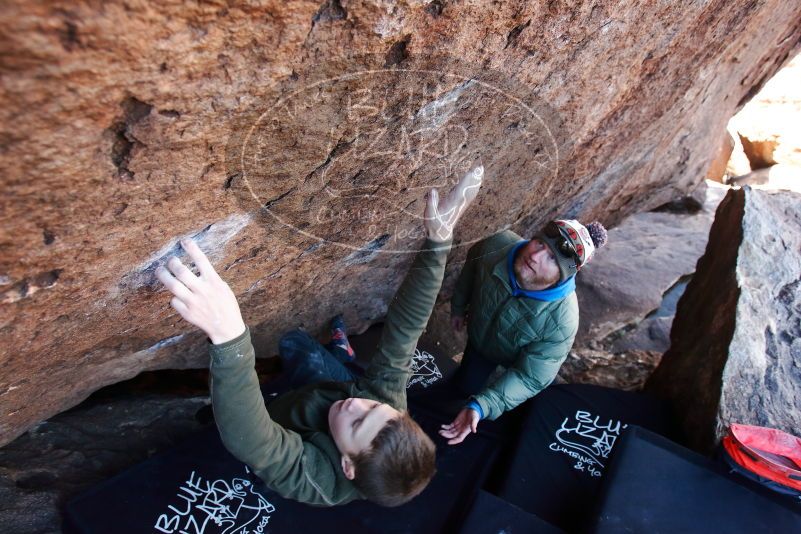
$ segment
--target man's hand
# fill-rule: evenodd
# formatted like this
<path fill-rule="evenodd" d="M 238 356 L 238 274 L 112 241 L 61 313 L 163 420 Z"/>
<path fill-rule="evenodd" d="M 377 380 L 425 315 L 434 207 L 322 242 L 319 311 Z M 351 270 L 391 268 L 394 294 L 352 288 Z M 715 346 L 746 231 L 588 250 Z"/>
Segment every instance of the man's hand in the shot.
<path fill-rule="evenodd" d="M 470 432 L 475 433 L 477 430 L 477 425 L 480 419 L 478 414 L 475 410 L 465 407 L 461 411 L 450 425 L 442 425 L 439 434 L 448 439 L 448 445 L 460 444 Z"/>
<path fill-rule="evenodd" d="M 156 272 L 156 276 L 174 296 L 170 302 L 172 306 L 184 319 L 203 330 L 214 344 L 220 344 L 236 338 L 246 330 L 236 297 L 226 282 L 222 280 L 198 245 L 190 239 L 183 239 L 181 244 L 198 268 L 201 276 L 197 276 L 176 257 L 172 257 L 167 263 L 167 268 L 160 266 Z"/>
<path fill-rule="evenodd" d="M 451 318 L 451 326 L 455 331 L 460 332 L 464 329 L 466 322 L 465 316 L 461 315 L 452 315 Z"/>
<path fill-rule="evenodd" d="M 454 226 L 462 214 L 472 202 L 477 195 L 483 179 L 484 170 L 483 166 L 479 165 L 465 174 L 444 199 L 440 202 L 437 190 L 433 188 L 427 196 L 427 202 L 424 215 L 426 232 L 429 239 L 436 242 L 444 242 L 451 238 Z"/>

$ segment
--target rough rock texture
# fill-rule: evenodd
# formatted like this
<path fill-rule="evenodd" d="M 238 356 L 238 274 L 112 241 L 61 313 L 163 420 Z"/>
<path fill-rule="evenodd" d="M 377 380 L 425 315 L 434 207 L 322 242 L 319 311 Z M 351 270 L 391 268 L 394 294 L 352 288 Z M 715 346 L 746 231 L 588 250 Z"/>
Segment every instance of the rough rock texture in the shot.
<path fill-rule="evenodd" d="M 729 124 L 727 130 L 734 141 L 734 148 L 726 167 L 726 174 L 728 178 L 744 175 L 751 172 L 751 165 L 749 160 L 744 151 L 742 142 L 739 135 L 736 130 L 732 120 Z"/>
<path fill-rule="evenodd" d="M 711 180 L 721 183 L 725 183 L 726 173 L 729 162 L 736 145 L 734 139 L 727 130 L 724 134 L 717 152 L 712 162 L 707 170 L 705 178 Z"/>
<path fill-rule="evenodd" d="M 209 397 L 180 398 L 150 395 L 108 400 L 83 405 L 39 424 L 0 450 L 0 531 L 19 534 L 61 533 L 61 508 L 68 499 L 86 489 L 159 452 L 169 449 L 210 422 Z"/>
<path fill-rule="evenodd" d="M 591 384 L 631 391 L 640 390 L 648 377 L 657 366 L 662 355 L 662 352 L 636 350 L 613 352 L 583 348 L 574 348 L 561 368 L 557 378 L 560 383 L 572 383 Z"/>
<path fill-rule="evenodd" d="M 683 197 L 660 208 L 658 212 L 638 214 L 627 218 L 610 231 L 610 244 L 601 249 L 578 277 L 577 292 L 581 311 L 580 334 L 568 359 L 560 370 L 558 381 L 572 383 L 590 383 L 631 390 L 640 389 L 670 344 L 670 330 L 677 304 L 704 249 L 716 208 L 729 188 L 712 182 L 691 197 Z M 451 328 L 449 303 L 443 298 L 435 308 L 422 342 L 437 349 L 441 355 L 460 359 L 466 340 L 465 332 L 454 332 Z M 460 269 L 462 264 L 456 262 L 451 268 Z"/>
<path fill-rule="evenodd" d="M 615 336 L 614 340 L 609 342 L 611 351 L 616 353 L 629 350 L 649 350 L 661 354 L 669 348 L 669 341 L 670 331 L 675 311 L 675 306 L 687 283 L 679 283 L 670 290 L 660 309 L 665 308 L 665 300 L 672 300 L 672 308 L 665 310 L 666 315 L 658 315 L 653 312 L 631 330 L 625 329 L 621 332 L 619 337 Z"/>
<path fill-rule="evenodd" d="M 466 328 L 459 332 L 453 330 L 450 321 L 450 304 L 448 300 L 441 299 L 436 305 L 429 321 L 425 332 L 421 337 L 420 344 L 426 344 L 427 346 L 436 347 L 443 356 L 453 358 L 460 362 L 467 341 Z"/>
<path fill-rule="evenodd" d="M 728 188 L 709 181 L 709 186 L 703 189 L 701 198 L 685 197 L 664 206 L 657 212 L 638 214 L 628 218 L 610 232 L 610 241 L 587 266 L 578 277 L 577 290 L 581 314 L 579 334 L 568 358 L 561 368 L 558 377 L 560 381 L 570 383 L 588 383 L 628 390 L 640 390 L 670 345 L 670 331 L 677 304 L 705 247 L 715 210 Z"/>
<path fill-rule="evenodd" d="M 801 426 L 801 195 L 791 192 L 772 193 L 745 188 L 730 191 L 719 207 L 706 250 L 679 304 L 671 333 L 671 346 L 647 384 L 646 389 L 671 401 L 692 447 L 707 452 L 731 422 L 773 427 L 796 434 Z"/>
<path fill-rule="evenodd" d="M 668 211 L 639 213 L 626 219 L 618 226 L 609 231 L 609 240 L 577 277 L 577 293 L 580 311 L 580 326 L 575 346 L 587 346 L 592 340 L 602 340 L 618 332 L 617 339 L 628 326 L 639 324 L 650 314 L 654 314 L 661 306 L 666 294 L 683 277 L 692 273 L 699 257 L 703 254 L 716 209 L 727 188 L 712 183 L 707 190 L 702 209 L 696 213 L 675 213 Z M 638 347 L 644 350 L 658 350 L 658 348 Z"/>
<path fill-rule="evenodd" d="M 744 152 L 753 170 L 764 168 L 778 163 L 783 164 L 801 166 L 801 124 L 798 119 L 801 114 L 801 54 L 790 61 L 785 67 L 766 83 L 764 87 L 731 121 L 731 127 L 737 131 Z"/>
<path fill-rule="evenodd" d="M 773 135 L 768 139 L 751 140 L 740 133 L 740 139 L 744 153 L 748 159 L 750 168 L 756 170 L 766 168 L 777 163 L 774 157 L 774 153 L 778 145 L 778 142 Z"/>
<path fill-rule="evenodd" d="M 204 337 L 169 310 L 167 295 L 154 283 L 153 269 L 173 252 L 179 236 L 194 236 L 238 295 L 260 354 L 271 354 L 278 333 L 303 323 L 314 329 L 343 309 L 350 324 L 365 326 L 382 315 L 410 256 L 382 252 L 411 250 L 418 244 L 422 189 L 442 184 L 481 156 L 487 171 L 487 185 L 456 236 L 464 243 L 508 225 L 525 234 L 555 213 L 612 223 L 637 210 L 653 208 L 696 187 L 714 157 L 706 147 L 716 144 L 727 120 L 797 50 L 801 34 L 801 4 L 776 0 L 643 5 L 639 2 L 402 2 L 273 2 L 232 7 L 217 3 L 110 2 L 64 4 L 11 0 L 0 7 L 1 62 L 0 125 L 2 191 L 0 249 L 0 443 L 6 443 L 32 424 L 80 401 L 92 390 L 149 369 L 205 366 Z"/>

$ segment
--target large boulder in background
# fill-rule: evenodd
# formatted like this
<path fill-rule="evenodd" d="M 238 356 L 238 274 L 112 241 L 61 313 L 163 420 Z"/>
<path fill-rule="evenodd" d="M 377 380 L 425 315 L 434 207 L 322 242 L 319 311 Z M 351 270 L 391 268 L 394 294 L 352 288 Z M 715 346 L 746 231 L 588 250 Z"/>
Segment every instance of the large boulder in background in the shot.
<path fill-rule="evenodd" d="M 801 124 L 797 118 L 801 112 L 801 56 L 796 56 L 782 71 L 768 81 L 760 92 L 732 119 L 730 127 L 737 132 L 742 149 L 750 164 L 752 171 L 778 164 L 801 166 Z"/>
<path fill-rule="evenodd" d="M 721 183 L 725 183 L 728 164 L 732 157 L 733 152 L 736 146 L 735 141 L 731 134 L 727 131 L 725 131 L 718 150 L 707 171 L 706 175 L 706 179 Z M 750 171 L 750 164 L 748 168 Z"/>
<path fill-rule="evenodd" d="M 0 510 L 0 524 L 3 532 L 24 533 L 61 533 L 61 511 L 65 502 L 76 494 L 186 440 L 191 435 L 212 422 L 209 398 L 202 396 L 182 397 L 139 394 L 123 399 L 115 398 L 92 401 L 37 425 L 13 442 L 0 449 L 0 497 L 4 505 Z"/>
<path fill-rule="evenodd" d="M 728 188 L 711 183 L 704 191 L 699 210 L 687 212 L 659 211 L 640 213 L 627 218 L 618 226 L 610 230 L 608 244 L 599 251 L 576 278 L 580 315 L 580 326 L 575 345 L 579 347 L 588 346 L 599 347 L 597 342 L 613 336 L 615 342 L 620 343 L 622 337 L 646 334 L 630 332 L 631 328 L 660 331 L 659 319 L 667 314 L 657 313 L 669 291 L 685 277 L 692 274 L 698 259 L 704 251 L 717 207 Z M 665 351 L 668 346 L 646 346 L 641 344 L 634 349 Z"/>
<path fill-rule="evenodd" d="M 791 192 L 765 192 L 746 188 L 730 191 L 719 207 L 704 256 L 700 259 L 695 274 L 679 303 L 671 334 L 671 346 L 646 385 L 646 390 L 669 400 L 692 448 L 708 452 L 731 422 L 771 427 L 797 434 L 801 424 L 801 195 Z"/>
<path fill-rule="evenodd" d="M 752 140 L 740 134 L 740 140 L 745 154 L 749 162 L 750 168 L 754 170 L 764 169 L 776 164 L 777 162 L 774 158 L 774 153 L 778 145 L 778 141 L 775 135 L 765 136 L 761 139 Z"/>
<path fill-rule="evenodd" d="M 556 381 L 562 383 L 590 384 L 630 391 L 639 391 L 658 364 L 662 355 L 662 352 L 635 349 L 615 352 L 581 347 L 574 347 L 560 369 Z"/>
<path fill-rule="evenodd" d="M 560 369 L 558 378 L 560 382 L 593 384 L 627 390 L 639 390 L 670 345 L 670 330 L 677 303 L 705 248 L 716 209 L 729 188 L 710 181 L 691 197 L 684 197 L 655 211 L 632 215 L 610 230 L 608 244 L 597 251 L 591 262 L 578 274 L 576 291 L 580 310 L 579 333 L 567 359 Z M 441 356 L 459 359 L 466 343 L 466 331 L 456 332 L 450 326 L 450 303 L 440 299 L 421 341 L 437 350 Z"/>
<path fill-rule="evenodd" d="M 644 6 L 637 2 L 466 3 L 298 2 L 228 7 L 219 5 L 111 2 L 68 5 L 12 0 L 0 7 L 3 62 L 0 121 L 2 199 L 0 253 L 0 443 L 7 442 L 34 423 L 80 401 L 97 388 L 149 369 L 205 366 L 205 337 L 174 314 L 153 276 L 154 267 L 177 251 L 177 237 L 194 236 L 237 294 L 260 355 L 270 355 L 280 332 L 302 324 L 314 329 L 340 310 L 357 330 L 381 317 L 418 243 L 422 192 L 432 186 L 444 186 L 465 166 L 482 157 L 488 181 L 478 201 L 467 214 L 456 238 L 463 244 L 508 226 L 525 235 L 555 214 L 612 224 L 635 211 L 656 207 L 695 188 L 702 179 L 728 118 L 794 53 L 801 35 L 801 5 L 779 1 Z"/>
<path fill-rule="evenodd" d="M 609 241 L 577 277 L 577 294 L 580 312 L 579 332 L 569 356 L 559 371 L 559 379 L 569 383 L 587 383 L 628 390 L 640 390 L 670 344 L 669 335 L 677 303 L 705 248 L 715 211 L 728 188 L 710 181 L 698 194 L 698 198 L 688 197 L 669 204 L 657 211 L 637 214 L 627 218 L 609 232 Z"/>

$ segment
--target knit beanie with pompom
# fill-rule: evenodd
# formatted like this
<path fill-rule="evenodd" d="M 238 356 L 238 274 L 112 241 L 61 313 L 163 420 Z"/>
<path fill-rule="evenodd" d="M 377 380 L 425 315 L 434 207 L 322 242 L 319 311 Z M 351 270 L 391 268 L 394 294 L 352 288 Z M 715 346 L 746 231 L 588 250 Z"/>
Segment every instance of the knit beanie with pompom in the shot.
<path fill-rule="evenodd" d="M 552 221 L 558 228 L 562 238 L 547 236 L 545 230 L 538 233 L 536 237 L 541 240 L 551 248 L 557 261 L 560 272 L 560 283 L 575 275 L 579 270 L 591 260 L 596 250 L 604 246 L 608 239 L 607 231 L 600 222 L 593 222 L 585 227 L 576 220 L 562 219 Z M 575 255 L 565 251 L 566 247 L 575 251 Z"/>

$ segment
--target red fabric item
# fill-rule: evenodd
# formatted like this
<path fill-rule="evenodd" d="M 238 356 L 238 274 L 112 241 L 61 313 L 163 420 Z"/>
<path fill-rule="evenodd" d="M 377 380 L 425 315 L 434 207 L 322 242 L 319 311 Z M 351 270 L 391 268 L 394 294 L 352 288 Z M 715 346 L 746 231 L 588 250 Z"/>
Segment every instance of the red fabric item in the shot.
<path fill-rule="evenodd" d="M 728 435 L 723 438 L 723 445 L 726 451 L 740 466 L 763 477 L 778 483 L 801 491 L 801 438 L 791 435 L 780 430 L 741 424 L 731 424 Z"/>

